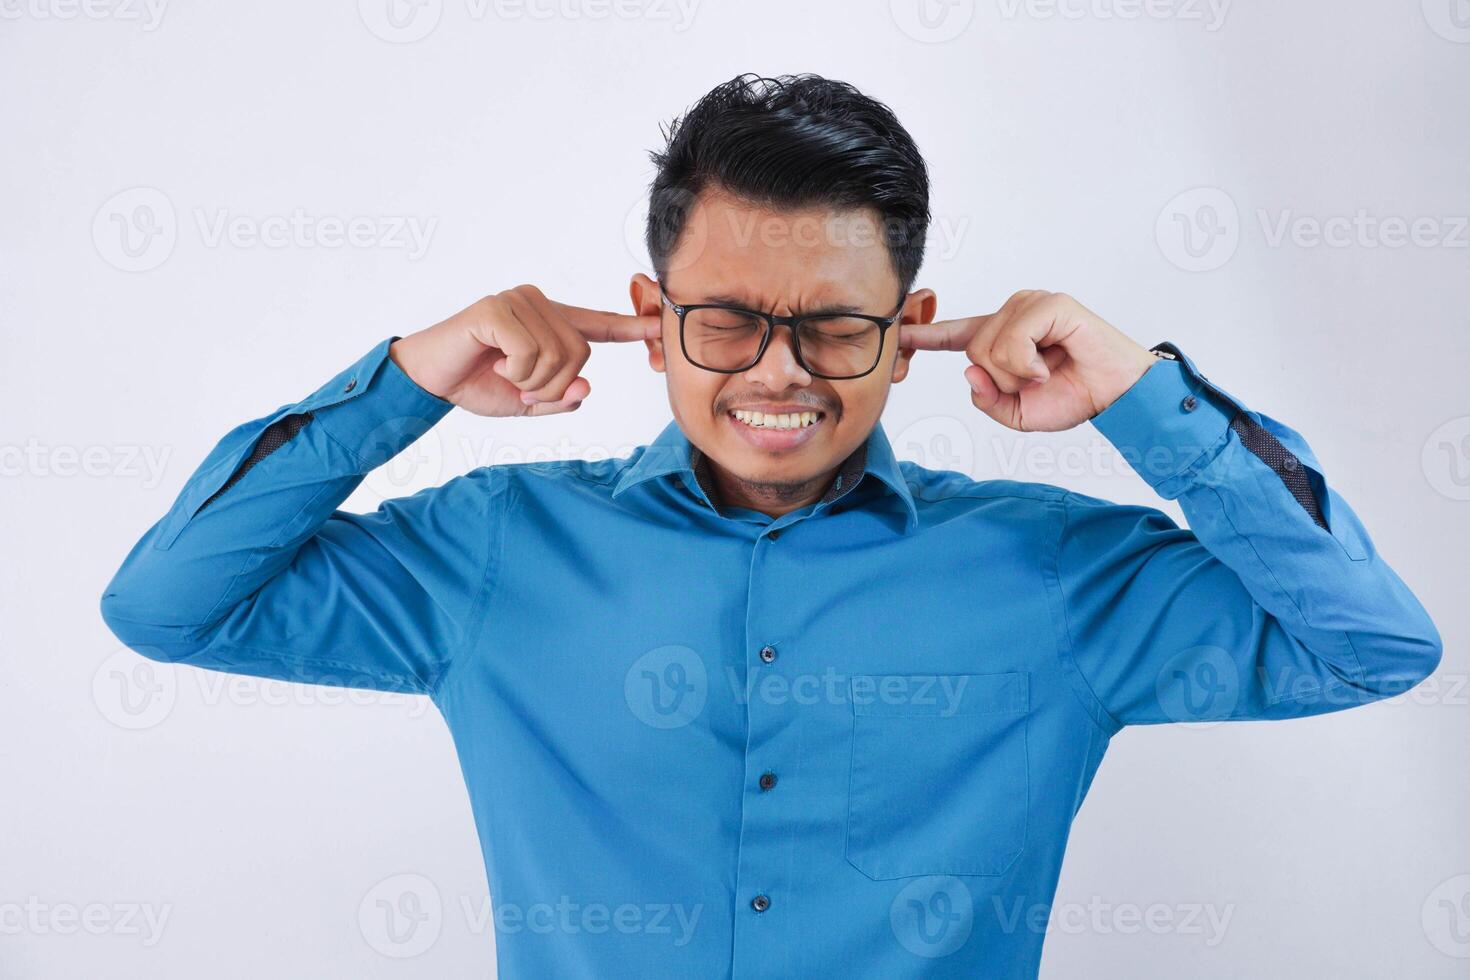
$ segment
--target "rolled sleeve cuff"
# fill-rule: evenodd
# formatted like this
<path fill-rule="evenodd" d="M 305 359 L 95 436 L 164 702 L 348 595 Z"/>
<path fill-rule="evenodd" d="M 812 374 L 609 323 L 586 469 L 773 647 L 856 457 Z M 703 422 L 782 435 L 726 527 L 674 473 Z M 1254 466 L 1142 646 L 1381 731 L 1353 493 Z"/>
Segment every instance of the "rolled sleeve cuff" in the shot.
<path fill-rule="evenodd" d="M 1125 393 L 1092 419 L 1094 426 L 1117 448 L 1134 470 L 1160 494 L 1170 500 L 1182 493 L 1193 473 L 1218 453 L 1228 438 L 1230 420 L 1237 410 L 1218 401 L 1205 384 L 1188 371 L 1181 361 L 1159 359 Z"/>

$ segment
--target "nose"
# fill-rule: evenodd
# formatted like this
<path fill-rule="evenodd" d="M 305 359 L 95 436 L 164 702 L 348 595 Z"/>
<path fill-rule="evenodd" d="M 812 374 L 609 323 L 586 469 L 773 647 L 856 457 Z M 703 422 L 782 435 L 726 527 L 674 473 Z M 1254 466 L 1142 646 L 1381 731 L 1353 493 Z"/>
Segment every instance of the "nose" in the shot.
<path fill-rule="evenodd" d="M 812 377 L 801 365 L 796 357 L 794 336 L 790 325 L 776 325 L 766 349 L 757 363 L 744 373 L 745 379 L 772 391 L 782 391 L 792 387 L 805 387 L 811 383 Z"/>

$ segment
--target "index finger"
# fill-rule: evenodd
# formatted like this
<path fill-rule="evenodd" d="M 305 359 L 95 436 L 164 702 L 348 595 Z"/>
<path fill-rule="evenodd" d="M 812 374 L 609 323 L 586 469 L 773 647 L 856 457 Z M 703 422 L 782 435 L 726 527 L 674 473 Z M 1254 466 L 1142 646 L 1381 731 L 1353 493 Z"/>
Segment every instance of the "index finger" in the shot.
<path fill-rule="evenodd" d="M 632 342 L 655 338 L 659 335 L 660 317 L 656 315 L 628 315 L 573 306 L 553 301 L 553 305 L 585 339 L 595 342 Z"/>
<path fill-rule="evenodd" d="M 926 323 L 916 323 L 900 324 L 899 347 L 920 350 L 963 351 L 980 328 L 989 320 L 990 316 L 972 317 Z"/>

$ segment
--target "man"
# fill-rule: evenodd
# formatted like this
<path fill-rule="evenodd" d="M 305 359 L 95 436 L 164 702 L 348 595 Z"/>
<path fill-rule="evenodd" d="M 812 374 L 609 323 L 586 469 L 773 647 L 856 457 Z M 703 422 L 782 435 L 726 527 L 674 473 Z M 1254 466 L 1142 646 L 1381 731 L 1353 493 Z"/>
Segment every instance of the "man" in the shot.
<path fill-rule="evenodd" d="M 524 285 L 486 298 L 431 328 L 383 341 L 313 394 L 229 432 L 130 554 L 102 597 L 102 614 L 121 640 L 149 658 L 238 673 L 429 695 L 447 720 L 468 783 L 495 907 L 500 973 L 516 977 L 1035 977 L 1045 931 L 1028 910 L 1051 903 L 1070 826 L 1112 736 L 1129 723 L 1302 717 L 1403 692 L 1433 671 L 1441 652 L 1437 631 L 1294 431 L 1239 404 L 1169 344 L 1148 351 L 1066 295 L 1022 291 L 993 314 L 935 323 L 935 292 L 915 288 L 929 215 L 926 165 L 892 112 L 847 85 L 812 76 L 740 77 L 716 88 L 671 128 L 652 189 L 647 239 L 658 278 L 632 277 L 633 316 L 575 308 Z M 673 421 L 625 459 L 485 466 L 361 516 L 336 509 L 360 481 L 457 406 L 484 417 L 541 416 L 575 410 L 591 392 L 582 370 L 593 342 L 642 342 L 667 383 Z M 1151 508 L 1117 505 L 1044 485 L 973 479 L 896 460 L 878 417 L 917 349 L 963 351 L 974 406 L 1014 430 L 1063 430 L 1090 420 L 1164 498 L 1180 500 L 1190 531 Z M 526 909 L 559 909 L 537 928 Z"/>

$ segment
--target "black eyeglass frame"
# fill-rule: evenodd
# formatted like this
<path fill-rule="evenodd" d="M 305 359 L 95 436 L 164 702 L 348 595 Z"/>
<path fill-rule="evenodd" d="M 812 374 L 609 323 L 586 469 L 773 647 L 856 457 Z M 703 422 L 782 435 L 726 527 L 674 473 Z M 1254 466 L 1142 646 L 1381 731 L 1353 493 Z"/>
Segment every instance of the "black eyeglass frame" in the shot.
<path fill-rule="evenodd" d="M 881 361 L 887 330 L 899 319 L 906 296 L 900 293 L 898 307 L 892 315 L 885 317 L 863 314 L 810 314 L 781 316 L 754 310 L 720 304 L 680 304 L 673 302 L 659 282 L 662 302 L 677 314 L 678 320 L 680 347 L 685 359 L 703 370 L 725 374 L 735 374 L 750 370 L 760 361 L 767 349 L 776 325 L 785 325 L 792 329 L 794 355 L 801 367 L 814 377 L 830 380 L 852 380 L 866 376 L 876 369 Z M 716 309 L 753 316 L 765 320 L 766 328 L 757 352 L 748 364 L 737 368 L 727 369 L 711 368 L 695 360 L 689 353 L 685 340 L 685 318 L 688 313 L 703 309 Z M 832 319 L 837 317 L 862 319 L 876 324 L 879 328 L 879 343 L 874 362 L 869 368 L 857 374 L 831 375 L 814 370 L 802 356 L 799 332 L 801 323 L 810 320 Z"/>

